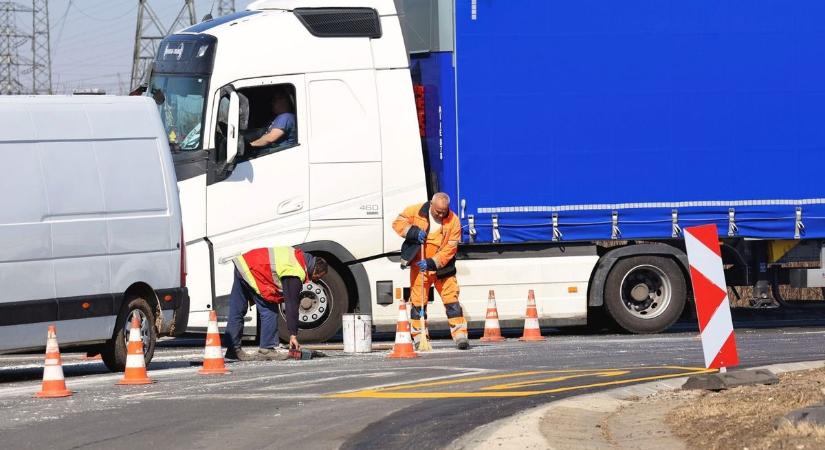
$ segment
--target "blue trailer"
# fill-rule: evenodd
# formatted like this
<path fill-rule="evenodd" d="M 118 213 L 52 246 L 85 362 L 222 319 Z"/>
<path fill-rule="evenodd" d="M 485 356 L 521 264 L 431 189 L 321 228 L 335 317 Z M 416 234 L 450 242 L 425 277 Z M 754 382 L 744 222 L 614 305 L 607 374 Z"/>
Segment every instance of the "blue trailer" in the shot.
<path fill-rule="evenodd" d="M 398 1 L 414 79 L 425 99 L 420 115 L 430 190 L 443 190 L 458 200 L 466 245 L 553 243 L 559 246 L 587 243 L 599 246 L 603 259 L 591 285 L 590 306 L 604 304 L 603 288 L 612 267 L 623 259 L 656 255 L 672 258 L 685 270 L 682 228 L 711 222 L 718 226 L 729 285 L 754 287 L 753 305 L 786 304 L 778 286 L 825 287 L 820 268 L 788 269 L 788 263 L 821 263 L 821 241 L 825 236 L 825 190 L 820 183 L 820 163 L 825 157 L 825 21 L 825 3 L 812 0 L 741 2 L 648 0 L 634 2 L 530 0 Z"/>

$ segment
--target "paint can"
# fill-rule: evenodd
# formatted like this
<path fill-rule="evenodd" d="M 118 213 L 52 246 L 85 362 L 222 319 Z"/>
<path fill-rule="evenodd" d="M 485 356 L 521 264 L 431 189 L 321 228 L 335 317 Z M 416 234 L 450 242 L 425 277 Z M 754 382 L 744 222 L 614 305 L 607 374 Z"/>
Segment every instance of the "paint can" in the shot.
<path fill-rule="evenodd" d="M 367 314 L 343 314 L 343 340 L 345 353 L 367 353 L 371 352 L 372 341 L 371 330 L 372 332 L 371 316 Z"/>

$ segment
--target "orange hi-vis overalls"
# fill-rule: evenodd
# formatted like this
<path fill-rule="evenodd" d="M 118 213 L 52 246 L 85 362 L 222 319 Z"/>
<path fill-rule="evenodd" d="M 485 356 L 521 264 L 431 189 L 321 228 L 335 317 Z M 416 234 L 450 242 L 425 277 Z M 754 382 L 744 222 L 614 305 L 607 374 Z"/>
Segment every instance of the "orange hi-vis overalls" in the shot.
<path fill-rule="evenodd" d="M 460 219 L 451 211 L 446 219 L 442 219 L 441 228 L 429 233 L 429 203 L 410 205 L 393 221 L 393 229 L 402 237 L 409 240 L 416 239 L 411 235 L 420 230 L 427 232 L 423 258 L 430 260 L 432 270 L 421 272 L 415 263 L 421 260 L 420 251 L 416 257 L 410 261 L 410 300 L 413 306 L 410 312 L 412 335 L 414 341 L 418 342 L 421 329 L 421 321 L 422 307 L 425 320 L 427 318 L 425 297 L 429 291 L 430 286 L 434 285 L 442 299 L 453 339 L 467 338 L 467 325 L 459 300 L 459 285 L 454 271 L 450 274 L 441 278 L 437 276 L 436 271 L 453 264 L 461 234 Z"/>

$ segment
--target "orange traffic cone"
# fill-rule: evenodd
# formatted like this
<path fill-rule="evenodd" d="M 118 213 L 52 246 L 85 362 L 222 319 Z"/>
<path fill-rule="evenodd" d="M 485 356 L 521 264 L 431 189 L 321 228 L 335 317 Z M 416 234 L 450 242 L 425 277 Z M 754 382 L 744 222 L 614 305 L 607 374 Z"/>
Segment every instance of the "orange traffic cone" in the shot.
<path fill-rule="evenodd" d="M 507 340 L 501 335 L 501 333 L 499 322 L 499 318 L 496 305 L 494 290 L 490 290 L 488 296 L 488 304 L 484 330 L 484 335 L 480 340 L 483 342 L 499 342 Z"/>
<path fill-rule="evenodd" d="M 132 317 L 130 331 L 127 346 L 127 353 L 126 366 L 123 378 L 116 384 L 121 385 L 134 385 L 149 384 L 153 382 L 148 376 L 145 364 L 143 349 L 143 343 L 140 334 L 140 321 L 137 314 L 133 314 Z"/>
<path fill-rule="evenodd" d="M 522 341 L 544 341 L 545 339 L 541 334 L 534 294 L 534 292 L 531 288 L 528 293 L 528 299 L 523 335 L 519 340 Z"/>
<path fill-rule="evenodd" d="M 41 391 L 36 394 L 36 397 L 43 398 L 66 397 L 72 395 L 72 391 L 67 389 L 62 368 L 62 362 L 56 335 L 56 328 L 53 324 L 48 327 L 44 367 Z"/>
<path fill-rule="evenodd" d="M 213 309 L 210 313 L 204 352 L 203 365 L 199 372 L 201 374 L 226 374 L 230 372 L 225 366 L 217 320 L 217 314 Z"/>
<path fill-rule="evenodd" d="M 387 356 L 390 358 L 414 358 L 419 356 L 414 350 L 412 341 L 410 324 L 405 301 L 400 302 L 395 342 L 392 352 Z"/>

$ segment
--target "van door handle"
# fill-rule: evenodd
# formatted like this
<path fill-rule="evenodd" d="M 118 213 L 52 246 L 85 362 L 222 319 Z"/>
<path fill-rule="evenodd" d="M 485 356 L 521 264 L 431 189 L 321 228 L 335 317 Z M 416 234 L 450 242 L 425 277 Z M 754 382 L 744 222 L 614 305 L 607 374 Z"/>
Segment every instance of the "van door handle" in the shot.
<path fill-rule="evenodd" d="M 280 203 L 277 208 L 277 214 L 285 214 L 301 210 L 303 207 L 303 201 L 292 203 L 292 200 L 287 200 Z"/>

